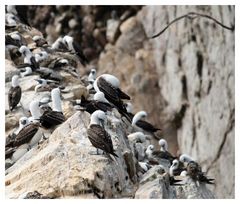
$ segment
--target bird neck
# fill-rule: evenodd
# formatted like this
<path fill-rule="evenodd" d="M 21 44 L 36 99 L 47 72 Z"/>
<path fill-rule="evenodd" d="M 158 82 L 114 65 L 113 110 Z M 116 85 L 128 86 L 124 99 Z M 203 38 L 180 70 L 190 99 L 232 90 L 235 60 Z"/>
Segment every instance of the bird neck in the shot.
<path fill-rule="evenodd" d="M 30 111 L 33 118 L 33 120 L 37 120 L 40 119 L 41 113 L 40 114 L 39 103 L 35 101 L 31 103 L 30 106 Z"/>
<path fill-rule="evenodd" d="M 59 94 L 52 94 L 52 103 L 53 111 L 62 112 L 61 99 Z"/>
<path fill-rule="evenodd" d="M 132 120 L 132 126 L 135 126 L 138 121 L 142 118 L 142 115 L 137 113 L 137 115 L 136 113 Z"/>
<path fill-rule="evenodd" d="M 19 82 L 18 78 L 12 78 L 12 87 L 16 87 L 19 86 Z"/>

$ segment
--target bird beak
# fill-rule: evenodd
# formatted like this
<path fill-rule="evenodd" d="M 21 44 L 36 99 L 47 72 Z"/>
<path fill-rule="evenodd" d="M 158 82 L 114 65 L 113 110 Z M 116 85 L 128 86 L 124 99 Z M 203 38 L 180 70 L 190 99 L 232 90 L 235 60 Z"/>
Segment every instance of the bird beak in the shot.
<path fill-rule="evenodd" d="M 40 85 L 41 81 L 40 79 L 33 79 L 36 81 L 37 81 Z"/>
<path fill-rule="evenodd" d="M 104 129 L 104 120 L 100 120 L 100 124 Z"/>

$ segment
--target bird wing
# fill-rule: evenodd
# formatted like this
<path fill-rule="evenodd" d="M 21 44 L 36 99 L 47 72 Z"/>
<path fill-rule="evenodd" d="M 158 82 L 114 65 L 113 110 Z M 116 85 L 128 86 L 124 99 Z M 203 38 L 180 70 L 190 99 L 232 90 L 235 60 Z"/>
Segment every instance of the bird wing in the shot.
<path fill-rule="evenodd" d="M 80 60 L 80 61 L 84 66 L 89 63 L 89 61 L 86 57 L 82 51 L 82 49 L 80 45 L 74 41 L 73 42 L 73 47 Z"/>
<path fill-rule="evenodd" d="M 64 122 L 65 120 L 65 118 L 62 112 L 52 111 L 45 111 L 41 117 L 40 118 L 40 122 L 43 127 L 49 128 L 53 126 L 58 125 Z"/>
<path fill-rule="evenodd" d="M 113 153 L 113 146 L 112 141 L 110 136 L 101 126 L 97 125 L 91 125 L 89 129 L 87 131 L 90 142 L 92 143 L 94 147 L 101 149 L 106 152 L 109 153 Z"/>
<path fill-rule="evenodd" d="M 30 59 L 31 63 L 33 66 L 34 70 L 37 69 L 39 69 L 39 63 L 36 62 L 35 57 L 32 56 Z"/>
<path fill-rule="evenodd" d="M 20 101 L 22 92 L 21 93 L 21 89 L 20 86 L 16 86 L 18 87 L 11 87 L 9 91 L 8 95 L 9 109 L 11 110 L 15 108 Z"/>
<path fill-rule="evenodd" d="M 117 89 L 114 87 L 113 87 L 111 83 L 107 82 L 104 78 L 100 77 L 97 82 L 97 84 L 100 90 L 101 91 L 103 92 L 107 99 L 108 101 L 110 97 L 110 101 L 114 101 L 119 102 L 120 98 L 119 98 Z"/>
<path fill-rule="evenodd" d="M 13 146 L 19 146 L 25 143 L 28 143 L 36 133 L 38 131 L 39 127 L 39 125 L 37 124 L 32 124 L 34 123 L 30 124 L 21 129 L 19 133 L 17 134 L 13 144 Z"/>

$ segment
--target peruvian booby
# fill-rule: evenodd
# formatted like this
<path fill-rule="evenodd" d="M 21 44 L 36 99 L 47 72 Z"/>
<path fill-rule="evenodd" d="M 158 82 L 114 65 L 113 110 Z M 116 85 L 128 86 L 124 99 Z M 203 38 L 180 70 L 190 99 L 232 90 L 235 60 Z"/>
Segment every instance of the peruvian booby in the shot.
<path fill-rule="evenodd" d="M 112 142 L 111 137 L 106 131 L 103 126 L 104 121 L 106 120 L 106 116 L 104 112 L 100 110 L 96 110 L 91 116 L 91 120 L 87 130 L 88 137 L 91 143 L 95 148 L 103 150 L 105 153 L 110 154 L 116 157 L 118 157 L 118 156 L 114 151 Z"/>
<path fill-rule="evenodd" d="M 167 153 L 163 151 L 155 150 L 154 149 L 154 145 L 150 145 L 147 147 L 146 154 L 149 160 L 150 158 L 151 160 L 151 161 L 159 163 L 161 159 L 165 159 L 165 160 L 169 161 L 169 162 L 171 165 L 172 161 L 176 158 L 171 156 L 173 155 L 170 155 Z"/>
<path fill-rule="evenodd" d="M 45 111 L 41 117 L 40 118 L 40 122 L 42 126 L 46 128 L 50 128 L 60 124 L 64 122 L 65 120 L 65 118 L 62 111 L 61 100 L 60 94 L 60 90 L 59 88 L 55 88 L 51 90 L 52 107 L 52 111 Z"/>
<path fill-rule="evenodd" d="M 143 169 L 142 173 L 148 172 L 147 171 L 151 168 L 153 167 L 146 162 L 138 162 L 139 166 Z"/>
<path fill-rule="evenodd" d="M 43 61 L 48 58 L 48 53 L 45 51 L 41 51 L 40 53 L 36 53 L 34 56 L 37 63 L 39 63 Z"/>
<path fill-rule="evenodd" d="M 192 180 L 197 181 L 201 183 L 214 184 L 214 179 L 208 178 L 206 177 L 205 172 L 202 172 L 201 166 L 196 162 L 189 156 L 185 154 L 182 154 L 180 157 L 180 161 L 183 162 L 187 163 L 187 174 Z"/>
<path fill-rule="evenodd" d="M 168 145 L 166 140 L 164 139 L 160 139 L 159 141 L 160 151 L 162 152 L 163 158 L 169 160 L 170 162 L 174 161 L 177 157 L 172 156 L 172 154 L 168 152 Z"/>
<path fill-rule="evenodd" d="M 31 27 L 28 21 L 27 12 L 27 6 L 21 5 L 8 5 L 7 7 L 7 11 L 8 13 L 12 13 L 14 15 L 18 17 L 21 22 Z"/>
<path fill-rule="evenodd" d="M 6 13 L 5 18 L 5 23 L 6 21 L 5 28 L 5 29 L 10 28 L 16 27 L 17 25 L 16 16 L 11 13 Z"/>
<path fill-rule="evenodd" d="M 24 56 L 24 64 L 25 66 L 23 67 L 30 66 L 34 72 L 35 70 L 40 68 L 39 65 L 39 63 L 37 63 L 35 58 L 29 48 L 23 45 L 23 46 L 20 47 L 19 52 L 23 54 Z M 19 66 L 17 66 L 20 68 L 23 68 Z"/>
<path fill-rule="evenodd" d="M 80 101 L 79 100 L 75 102 L 79 102 L 81 103 L 74 103 L 74 105 L 79 105 L 83 107 L 83 111 L 84 110 L 91 114 L 97 110 L 100 110 L 104 112 L 111 111 L 113 107 L 106 99 L 103 92 L 98 91 L 100 92 L 95 93 L 94 96 L 93 100 L 86 100 L 84 96 L 82 96 Z"/>
<path fill-rule="evenodd" d="M 50 91 L 55 88 L 58 88 L 59 86 L 59 82 L 57 81 L 52 80 L 40 79 L 35 79 L 35 82 L 36 80 L 39 84 L 35 86 L 34 90 L 36 91 L 34 92 L 46 91 Z M 65 87 L 59 87 L 62 89 Z"/>
<path fill-rule="evenodd" d="M 32 38 L 34 42 L 35 42 L 37 47 L 44 47 L 48 46 L 48 43 L 43 37 L 36 35 L 34 36 L 32 37 L 34 38 Z"/>
<path fill-rule="evenodd" d="M 65 35 L 67 36 L 64 36 L 63 41 L 68 48 L 68 50 L 73 52 L 78 56 L 80 61 L 82 65 L 87 66 L 85 65 L 89 64 L 89 60 L 86 57 L 82 51 L 82 49 L 80 45 L 75 41 L 74 42 L 73 37 L 69 36 Z"/>
<path fill-rule="evenodd" d="M 59 37 L 51 46 L 52 50 L 61 51 L 66 52 L 64 51 L 68 51 L 68 47 L 67 46 L 64 42 L 62 37 Z"/>
<path fill-rule="evenodd" d="M 11 111 L 17 106 L 21 99 L 22 91 L 21 92 L 21 87 L 19 85 L 19 77 L 18 75 L 14 75 L 12 78 L 12 82 L 11 87 L 8 93 L 8 97 L 9 109 Z"/>
<path fill-rule="evenodd" d="M 22 43 L 21 42 L 21 37 L 17 34 L 16 33 L 9 35 L 10 34 L 6 35 L 5 36 L 5 45 L 9 47 L 10 46 L 21 47 Z"/>
<path fill-rule="evenodd" d="M 175 179 L 174 175 L 175 176 L 176 176 L 175 173 L 178 169 L 179 165 L 179 164 L 178 160 L 174 159 L 176 160 L 173 160 L 172 165 L 170 166 L 168 174 L 169 174 L 169 181 L 170 185 L 182 185 L 184 184 L 179 184 L 177 183 L 182 181 L 183 180 Z"/>
<path fill-rule="evenodd" d="M 37 100 L 35 100 L 31 102 L 29 107 L 33 120 L 28 123 L 30 124 L 28 124 L 22 128 L 16 136 L 13 143 L 13 146 L 19 146 L 26 143 L 29 143 L 30 147 L 34 145 L 41 139 L 42 135 L 39 131 L 39 125 L 40 127 L 39 121 L 41 114 L 40 115 L 39 105 L 39 101 Z"/>
<path fill-rule="evenodd" d="M 147 115 L 148 114 L 144 111 L 141 111 L 137 112 L 134 116 L 132 115 L 134 114 L 128 113 L 130 118 L 132 119 L 132 126 L 136 126 L 135 125 L 139 127 L 148 132 L 152 132 L 153 133 L 159 130 L 162 130 L 159 128 L 155 127 L 151 124 L 146 121 L 142 120 L 141 119 L 146 117 Z"/>
<path fill-rule="evenodd" d="M 147 137 L 146 138 L 146 134 L 145 136 L 142 132 L 134 132 L 136 133 L 132 133 L 127 136 L 130 141 L 138 142 L 143 143 L 145 142 Z"/>
<path fill-rule="evenodd" d="M 120 113 L 124 116 L 130 121 L 132 120 L 128 117 L 128 116 L 126 108 L 122 100 L 124 99 L 129 100 L 130 100 L 130 97 L 128 95 L 121 91 L 120 87 L 119 89 L 120 84 L 119 80 L 115 76 L 108 74 L 104 74 L 97 77 L 97 78 L 94 82 L 94 88 L 96 92 L 100 91 L 104 93 L 106 99 L 116 107 Z"/>
<path fill-rule="evenodd" d="M 21 117 L 19 120 L 19 125 L 18 129 L 8 136 L 6 137 L 5 144 L 5 159 L 10 158 L 15 151 L 16 151 L 16 147 L 13 147 L 13 144 L 17 134 L 27 125 L 29 124 L 28 118 L 26 117 Z"/>
<path fill-rule="evenodd" d="M 24 76 L 28 76 L 32 74 L 32 68 L 30 67 L 26 67 L 21 69 L 20 70 L 20 75 L 23 79 Z"/>

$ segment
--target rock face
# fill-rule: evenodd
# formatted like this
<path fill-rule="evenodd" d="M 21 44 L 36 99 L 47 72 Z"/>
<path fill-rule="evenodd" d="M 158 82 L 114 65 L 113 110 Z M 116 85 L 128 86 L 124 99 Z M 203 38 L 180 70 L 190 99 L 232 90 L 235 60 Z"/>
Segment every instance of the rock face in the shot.
<path fill-rule="evenodd" d="M 125 21 L 120 28 L 122 32 L 115 45 L 105 45 L 106 52 L 101 54 L 98 64 L 100 72 L 108 72 L 116 74 L 121 80 L 122 85 L 132 97 L 134 112 L 145 109 L 149 114 L 148 120 L 164 129 L 161 136 L 166 138 L 170 144 L 170 151 L 174 153 L 188 153 L 198 160 L 208 174 L 214 176 L 218 182 L 213 188 L 219 198 L 234 198 L 234 192 L 235 165 L 234 158 L 235 101 L 234 94 L 234 32 L 223 28 L 208 19 L 199 17 L 193 20 L 183 19 L 170 26 L 163 34 L 153 40 L 146 37 L 152 36 L 160 31 L 171 21 L 180 16 L 192 11 L 209 15 L 215 18 L 230 27 L 234 24 L 234 6 L 145 6 L 137 15 Z M 222 176 L 228 174 L 228 178 Z"/>
<path fill-rule="evenodd" d="M 87 127 L 89 123 L 90 115 L 85 112 L 77 112 L 64 123 L 57 128 L 48 139 L 43 142 L 29 151 L 11 167 L 6 172 L 6 197 L 11 198 L 25 198 L 28 194 L 36 191 L 48 198 L 150 198 L 215 198 L 212 194 L 206 187 L 192 183 L 179 187 L 169 186 L 168 175 L 162 173 L 163 169 L 158 166 L 153 167 L 146 173 L 138 178 L 142 179 L 139 184 L 136 167 L 136 159 L 131 149 L 132 144 L 130 144 L 126 136 L 128 124 L 126 124 L 111 114 L 108 116 L 108 120 L 104 126 L 111 136 L 115 150 L 119 158 L 110 159 L 105 155 L 96 155 L 96 150 L 91 144 L 87 136 Z"/>
<path fill-rule="evenodd" d="M 235 108 L 234 75 L 234 32 L 228 30 L 216 25 L 207 19 L 199 18 L 192 21 L 184 19 L 171 26 L 165 33 L 151 41 L 154 46 L 156 69 L 161 90 L 160 95 L 166 103 L 164 110 L 167 115 L 173 115 L 177 112 L 182 112 L 178 120 L 177 135 L 180 151 L 190 154 L 200 162 L 209 175 L 214 175 L 215 179 L 218 181 L 214 189 L 218 198 L 234 198 L 234 184 L 235 174 L 234 151 Z M 149 36 L 158 32 L 169 22 L 175 18 L 191 11 L 208 14 L 217 19 L 220 19 L 223 24 L 230 26 L 234 24 L 234 6 L 172 6 L 167 7 L 161 6 L 157 7 L 153 6 L 148 7 L 144 7 L 139 16 L 143 25 L 145 32 Z M 228 178 L 224 177 L 227 173 Z M 187 106 L 183 105 L 187 102 Z"/>
<path fill-rule="evenodd" d="M 132 197 L 133 187 L 133 182 L 136 178 L 131 178 L 128 173 L 126 164 L 124 158 L 121 154 L 129 150 L 129 145 L 124 131 L 125 129 L 122 123 L 116 125 L 116 127 L 106 126 L 112 129 L 107 129 L 112 137 L 113 143 L 119 158 L 111 160 L 104 155 L 91 155 L 96 153 L 96 149 L 92 147 L 86 133 L 90 118 L 88 113 L 82 112 L 76 112 L 71 118 L 58 128 L 54 132 L 49 138 L 36 148 L 32 149 L 19 160 L 15 165 L 8 169 L 6 179 L 6 196 L 10 198 L 17 198 L 23 193 L 36 190 L 46 196 L 59 197 L 78 196 L 82 198 L 110 198 L 125 197 Z M 117 134 L 115 133 L 114 128 L 117 128 Z"/>
<path fill-rule="evenodd" d="M 157 137 L 163 137 L 169 142 L 169 151 L 174 154 L 187 153 L 197 160 L 209 176 L 216 179 L 216 184 L 212 186 L 197 185 L 189 179 L 184 186 L 169 186 L 169 176 L 163 173 L 159 166 L 155 166 L 143 175 L 139 172 L 137 160 L 144 161 L 144 152 L 150 143 L 158 147 L 156 139 L 152 139 L 152 135 L 148 135 L 151 139 L 143 143 L 127 140 L 127 135 L 138 130 L 132 128 L 128 122 L 122 120 L 116 111 L 108 115 L 108 121 L 105 125 L 106 130 L 110 133 L 114 147 L 119 157 L 111 160 L 105 155 L 94 155 L 95 150 L 88 140 L 86 132 L 91 116 L 85 112 L 75 112 L 70 105 L 69 100 L 89 95 L 87 89 L 76 79 L 65 73 L 64 78 L 68 80 L 67 88 L 68 92 L 63 94 L 63 112 L 68 120 L 57 128 L 53 133 L 48 133 L 48 138 L 30 150 L 25 155 L 6 171 L 6 198 L 24 198 L 32 195 L 36 197 L 63 198 L 189 198 L 234 198 L 235 183 L 234 132 L 235 127 L 234 68 L 234 32 L 223 28 L 207 18 L 183 19 L 173 24 L 161 35 L 154 39 L 147 38 L 157 33 L 172 20 L 191 11 L 207 14 L 217 19 L 227 26 L 234 24 L 234 6 L 143 6 L 136 16 L 132 14 L 122 20 L 117 29 L 120 33 L 108 40 L 101 21 L 95 22 L 90 10 L 101 13 L 104 9 L 100 7 L 85 7 L 80 8 L 86 13 L 86 17 L 82 19 L 85 31 L 99 29 L 102 40 L 97 39 L 92 45 L 98 47 L 92 55 L 86 44 L 82 46 L 87 49 L 94 60 L 98 55 L 97 64 L 97 74 L 109 73 L 118 77 L 121 83 L 121 88 L 130 95 L 134 113 L 140 110 L 145 110 L 148 114 L 147 120 L 153 124 L 162 128 L 162 132 L 156 134 Z M 45 93 L 34 93 L 33 81 L 37 77 L 33 75 L 25 78 L 21 78 L 20 83 L 23 89 L 24 95 L 21 101 L 22 107 L 18 107 L 13 113 L 9 113 L 6 100 L 6 134 L 12 131 L 17 125 L 20 117 L 27 114 L 29 101 L 33 98 L 42 98 Z M 73 19 L 79 7 L 60 16 L 64 7 L 58 7 L 57 14 L 54 19 L 54 24 L 62 26 L 51 34 L 50 25 L 45 26 L 42 19 L 41 28 L 45 28 L 49 38 L 55 39 L 61 34 L 67 33 L 68 28 L 61 25 L 62 20 L 75 30 L 79 30 L 79 25 Z M 19 73 L 6 54 L 6 99 L 12 75 Z M 38 9 L 50 14 L 51 7 L 39 7 Z M 110 19 L 109 14 L 103 18 Z"/>

